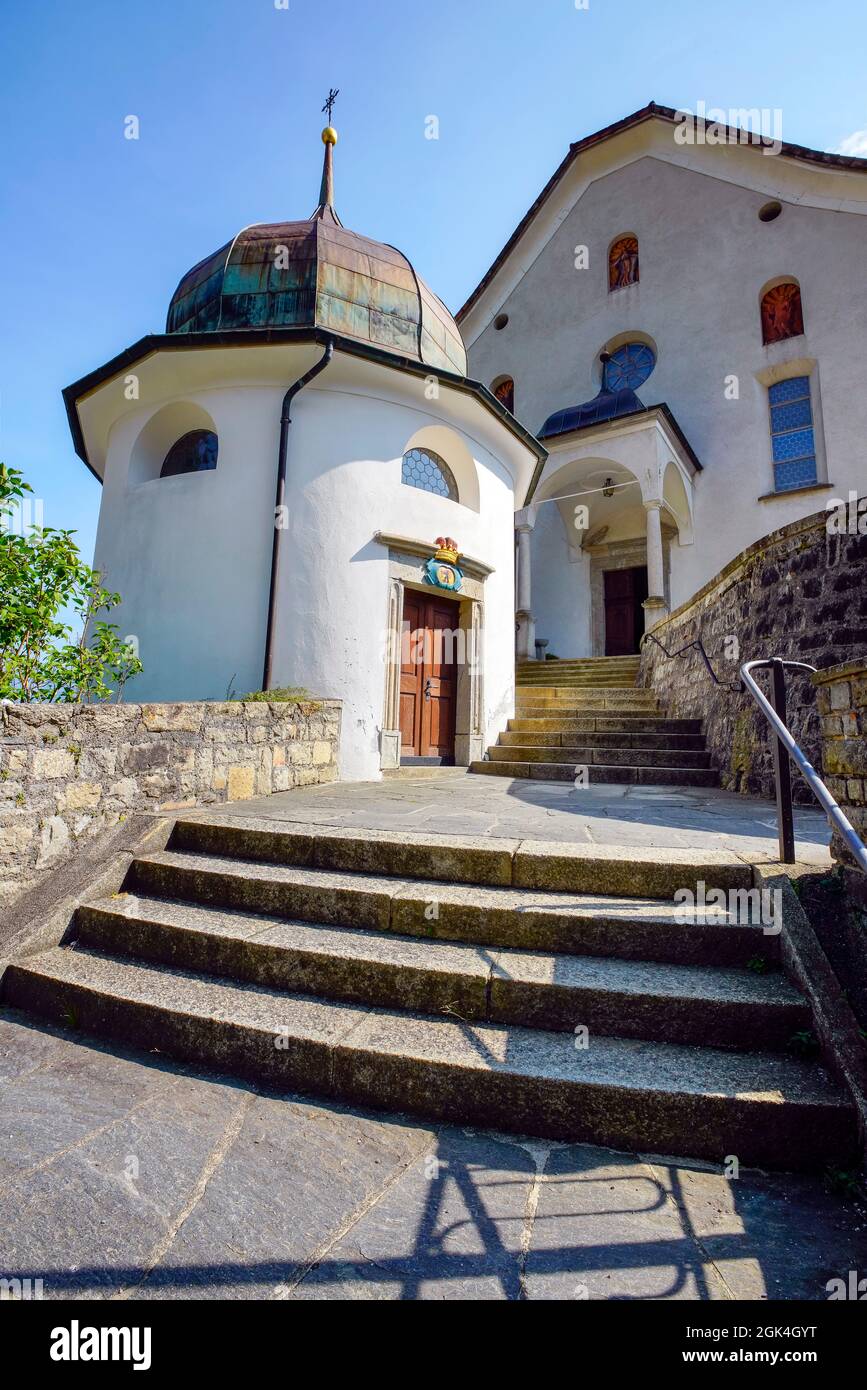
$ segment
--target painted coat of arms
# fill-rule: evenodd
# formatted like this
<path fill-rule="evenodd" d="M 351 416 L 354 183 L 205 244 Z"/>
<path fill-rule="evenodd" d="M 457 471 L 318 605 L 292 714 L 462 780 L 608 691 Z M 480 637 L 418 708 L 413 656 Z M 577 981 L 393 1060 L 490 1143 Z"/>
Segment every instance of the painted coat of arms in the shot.
<path fill-rule="evenodd" d="M 427 582 L 441 589 L 456 592 L 460 590 L 464 578 L 457 564 L 459 553 L 456 542 L 451 538 L 439 536 L 436 540 L 437 549 L 435 555 L 424 565 L 424 577 Z"/>

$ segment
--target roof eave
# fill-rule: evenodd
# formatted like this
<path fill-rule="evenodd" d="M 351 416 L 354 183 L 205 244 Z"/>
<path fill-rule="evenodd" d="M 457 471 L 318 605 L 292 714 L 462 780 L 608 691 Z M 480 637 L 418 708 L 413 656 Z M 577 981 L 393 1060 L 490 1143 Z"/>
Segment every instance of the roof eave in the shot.
<path fill-rule="evenodd" d="M 473 396 L 489 411 L 495 415 L 538 461 L 530 487 L 534 487 L 549 453 L 543 444 L 511 414 L 482 383 L 421 361 L 397 355 L 369 344 L 345 337 L 320 327 L 221 330 L 198 333 L 146 335 L 103 365 L 65 388 L 62 393 L 75 451 L 96 478 L 102 480 L 90 461 L 77 407 L 80 400 L 126 369 L 156 352 L 214 348 L 333 342 L 336 350 L 360 357 L 390 368 L 425 378 L 433 376 L 443 384 Z"/>
<path fill-rule="evenodd" d="M 591 422 L 587 424 L 544 436 L 547 441 L 558 444 L 569 437 L 579 436 L 592 430 L 609 433 L 636 421 L 652 416 L 661 415 L 696 472 L 704 471 L 703 466 L 668 404 L 662 402 L 608 420 Z M 535 475 L 524 505 L 528 505 L 532 498 L 538 479 Z"/>

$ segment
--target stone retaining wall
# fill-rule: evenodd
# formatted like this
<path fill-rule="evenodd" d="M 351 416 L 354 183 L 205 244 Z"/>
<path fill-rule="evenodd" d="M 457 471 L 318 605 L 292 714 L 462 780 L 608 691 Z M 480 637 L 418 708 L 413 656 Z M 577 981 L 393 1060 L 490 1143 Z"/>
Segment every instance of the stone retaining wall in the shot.
<path fill-rule="evenodd" d="M 0 705 L 0 903 L 8 903 L 74 852 L 76 843 L 120 822 L 133 811 L 170 811 L 237 800 L 336 779 L 341 715 L 339 702 L 327 700 L 304 703 L 260 702 L 89 705 L 9 704 Z"/>
<path fill-rule="evenodd" d="M 842 664 L 823 671 L 812 678 L 816 691 L 822 731 L 822 756 L 825 779 L 829 789 L 862 839 L 867 841 L 867 663 L 860 661 Z M 832 857 L 843 863 L 853 866 L 855 862 L 844 841 L 834 831 L 831 843 Z"/>
<path fill-rule="evenodd" d="M 773 764 L 768 725 L 750 698 L 731 686 L 738 683 L 738 666 L 748 660 L 779 656 L 824 668 L 867 655 L 867 535 L 858 533 L 856 522 L 867 523 L 867 517 L 851 507 L 854 531 L 841 534 L 828 526 L 828 514 L 823 511 L 774 532 L 744 551 L 691 599 L 653 629 L 653 634 L 671 652 L 701 636 L 716 672 L 727 688 L 714 686 L 696 649 L 671 661 L 653 642 L 645 639 L 638 684 L 654 689 L 671 718 L 702 718 L 708 746 L 726 789 L 767 796 L 774 795 Z M 822 772 L 820 722 L 815 693 L 808 677 L 789 679 L 788 725 L 814 765 Z M 793 793 L 799 801 L 813 800 L 799 775 L 793 771 Z"/>

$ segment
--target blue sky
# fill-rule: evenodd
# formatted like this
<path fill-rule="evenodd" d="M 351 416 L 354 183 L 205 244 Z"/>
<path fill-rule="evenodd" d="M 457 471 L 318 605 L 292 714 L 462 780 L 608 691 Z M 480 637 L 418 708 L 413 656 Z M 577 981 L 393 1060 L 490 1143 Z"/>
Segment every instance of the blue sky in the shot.
<path fill-rule="evenodd" d="M 682 0 L 590 0 L 586 11 L 570 0 L 327 0 L 180 0 L 43 0 L 3 7 L 0 37 L 0 458 L 24 470 L 44 504 L 45 524 L 76 527 L 87 559 L 92 553 L 100 489 L 72 451 L 60 390 L 147 332 L 163 330 L 167 303 L 183 272 L 250 222 L 306 217 L 317 202 L 322 153 L 320 108 L 330 85 L 339 88 L 336 202 L 343 221 L 354 229 L 400 247 L 453 310 L 463 302 L 565 153 L 569 143 L 654 100 L 675 107 L 780 108 L 784 140 L 867 155 L 867 6 L 856 0 L 728 0 L 713 6 Z M 126 116 L 139 116 L 140 139 L 124 139 Z M 439 140 L 425 139 L 425 118 L 439 119 Z"/>

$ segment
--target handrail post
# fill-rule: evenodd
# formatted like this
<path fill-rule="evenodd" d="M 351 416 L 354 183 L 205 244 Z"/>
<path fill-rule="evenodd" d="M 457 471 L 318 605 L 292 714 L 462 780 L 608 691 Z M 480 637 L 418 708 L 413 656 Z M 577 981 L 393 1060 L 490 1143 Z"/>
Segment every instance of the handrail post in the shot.
<path fill-rule="evenodd" d="M 792 793 L 791 786 L 791 771 L 788 752 L 779 737 L 775 735 L 773 743 L 780 862 L 788 864 L 795 863 Z M 787 724 L 786 707 L 786 677 L 784 661 L 778 657 L 771 660 L 771 705 L 783 724 Z"/>

